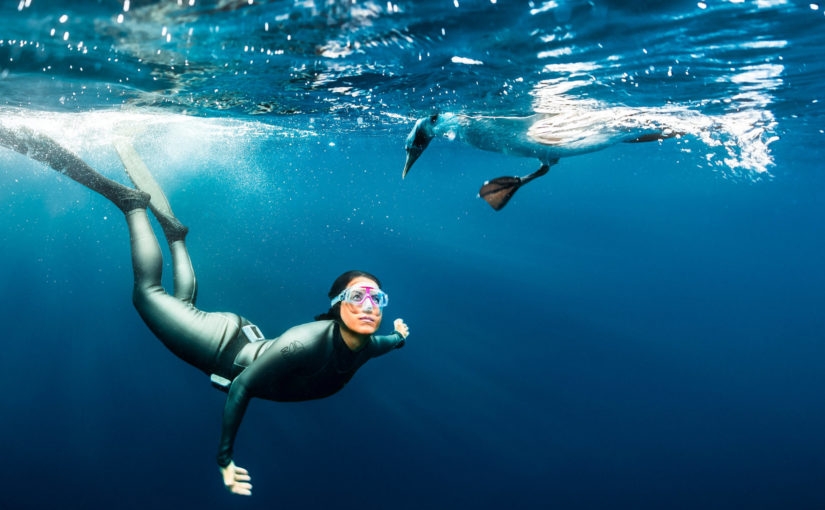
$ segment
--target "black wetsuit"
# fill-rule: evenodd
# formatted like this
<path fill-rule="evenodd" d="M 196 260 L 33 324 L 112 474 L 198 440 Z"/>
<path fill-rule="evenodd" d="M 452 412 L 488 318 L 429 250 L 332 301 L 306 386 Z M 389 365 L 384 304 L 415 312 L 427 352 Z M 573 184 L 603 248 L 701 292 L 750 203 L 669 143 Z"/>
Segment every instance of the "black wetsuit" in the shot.
<path fill-rule="evenodd" d="M 251 342 L 242 331 L 243 326 L 252 324 L 239 315 L 223 312 L 204 312 L 194 307 L 195 282 L 183 241 L 169 243 L 173 259 L 175 296 L 168 295 L 161 285 L 161 253 L 144 209 L 138 209 L 125 214 L 131 232 L 133 264 L 135 273 L 134 304 L 144 321 L 160 340 L 176 355 L 209 375 L 215 374 L 231 381 L 225 406 L 218 461 L 221 466 L 229 465 L 235 436 L 250 399 L 258 398 L 276 401 L 298 401 L 322 398 L 339 391 L 366 361 L 403 345 L 405 340 L 398 332 L 388 336 L 372 336 L 366 347 L 354 353 L 343 343 L 337 322 L 320 321 L 293 327 L 276 339 Z"/>
<path fill-rule="evenodd" d="M 350 350 L 343 341 L 338 324 L 333 321 L 319 321 L 293 327 L 276 339 L 257 342 L 247 344 L 236 359 L 245 363 L 244 355 L 249 351 L 254 351 L 252 362 L 234 379 L 229 389 L 223 417 L 223 426 L 218 458 L 219 465 L 226 466 L 231 462 L 234 439 L 250 398 L 259 398 L 276 401 L 303 401 L 327 397 L 342 389 L 360 367 L 371 358 L 384 354 L 405 344 L 403 337 L 396 332 L 388 336 L 372 336 L 366 346 L 357 352 Z"/>
<path fill-rule="evenodd" d="M 242 327 L 252 324 L 235 313 L 201 311 L 195 307 L 197 284 L 184 240 L 187 230 L 173 215 L 150 204 L 148 195 L 102 176 L 84 162 L 49 138 L 24 128 L 7 127 L 0 123 L 0 144 L 44 163 L 106 197 L 124 212 L 129 229 L 134 277 L 133 303 L 141 317 L 157 338 L 178 357 L 209 375 L 218 375 L 228 393 L 224 414 L 218 461 L 221 466 L 229 465 L 236 434 L 250 399 L 258 398 L 276 401 L 298 401 L 322 398 L 339 391 L 365 362 L 404 344 L 404 338 L 397 332 L 387 336 L 373 336 L 363 349 L 354 353 L 343 343 L 337 322 L 320 321 L 293 327 L 274 340 L 250 341 Z M 146 211 L 151 206 L 162 227 L 171 252 L 174 277 L 174 295 L 168 294 L 161 284 L 163 262 L 161 250 Z"/>

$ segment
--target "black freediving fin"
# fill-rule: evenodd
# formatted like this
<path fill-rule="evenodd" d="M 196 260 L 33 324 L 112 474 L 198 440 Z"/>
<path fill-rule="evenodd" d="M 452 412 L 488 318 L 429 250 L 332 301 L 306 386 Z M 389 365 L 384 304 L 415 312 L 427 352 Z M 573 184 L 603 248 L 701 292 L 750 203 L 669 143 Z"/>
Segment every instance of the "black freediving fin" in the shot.
<path fill-rule="evenodd" d="M 523 179 L 519 177 L 511 177 L 501 177 L 485 182 L 479 192 L 479 196 L 485 200 L 494 210 L 499 211 L 505 206 L 523 183 Z"/>

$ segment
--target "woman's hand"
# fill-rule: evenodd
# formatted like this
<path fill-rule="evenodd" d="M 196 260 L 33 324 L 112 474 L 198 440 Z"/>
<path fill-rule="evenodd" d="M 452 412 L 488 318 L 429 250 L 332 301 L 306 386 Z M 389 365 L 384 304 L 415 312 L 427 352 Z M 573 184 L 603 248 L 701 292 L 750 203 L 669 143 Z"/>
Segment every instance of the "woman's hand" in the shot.
<path fill-rule="evenodd" d="M 394 320 L 393 324 L 394 326 L 394 330 L 400 334 L 405 340 L 409 334 L 409 329 L 402 319 L 399 318 Z"/>
<path fill-rule="evenodd" d="M 252 486 L 250 482 L 251 478 L 246 469 L 237 466 L 231 461 L 230 464 L 225 467 L 220 468 L 223 478 L 224 484 L 229 491 L 235 494 L 251 496 L 251 492 Z"/>

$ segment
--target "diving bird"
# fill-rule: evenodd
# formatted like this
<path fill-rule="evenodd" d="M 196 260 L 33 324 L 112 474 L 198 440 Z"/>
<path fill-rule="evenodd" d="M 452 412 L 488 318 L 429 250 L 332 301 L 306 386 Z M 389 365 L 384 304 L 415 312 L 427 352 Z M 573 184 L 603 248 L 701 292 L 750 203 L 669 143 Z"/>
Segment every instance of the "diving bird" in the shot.
<path fill-rule="evenodd" d="M 660 140 L 682 134 L 668 126 L 669 116 L 655 116 L 644 109 L 618 108 L 575 110 L 556 113 L 544 113 L 521 117 L 474 116 L 454 113 L 438 113 L 417 120 L 405 143 L 406 157 L 402 178 L 406 177 L 411 167 L 435 137 L 442 136 L 451 140 L 459 140 L 479 149 L 515 156 L 538 158 L 541 164 L 537 170 L 525 176 L 504 176 L 485 182 L 478 193 L 497 212 L 506 205 L 520 187 L 545 174 L 563 157 L 597 151 L 619 142 L 633 143 Z"/>

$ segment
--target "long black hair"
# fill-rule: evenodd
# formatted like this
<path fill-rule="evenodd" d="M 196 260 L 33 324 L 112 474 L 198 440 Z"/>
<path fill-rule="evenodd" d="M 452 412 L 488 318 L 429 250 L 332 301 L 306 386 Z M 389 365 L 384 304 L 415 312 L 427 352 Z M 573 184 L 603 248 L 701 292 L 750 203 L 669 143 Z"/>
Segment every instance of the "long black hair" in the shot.
<path fill-rule="evenodd" d="M 351 281 L 359 277 L 363 277 L 372 280 L 381 288 L 381 282 L 377 277 L 367 272 L 358 270 L 350 270 L 340 275 L 333 283 L 328 294 L 329 299 L 331 300 L 338 296 L 341 292 L 345 290 Z M 340 311 L 341 302 L 338 302 L 326 312 L 315 316 L 315 321 L 324 320 L 333 320 L 341 322 Z"/>

